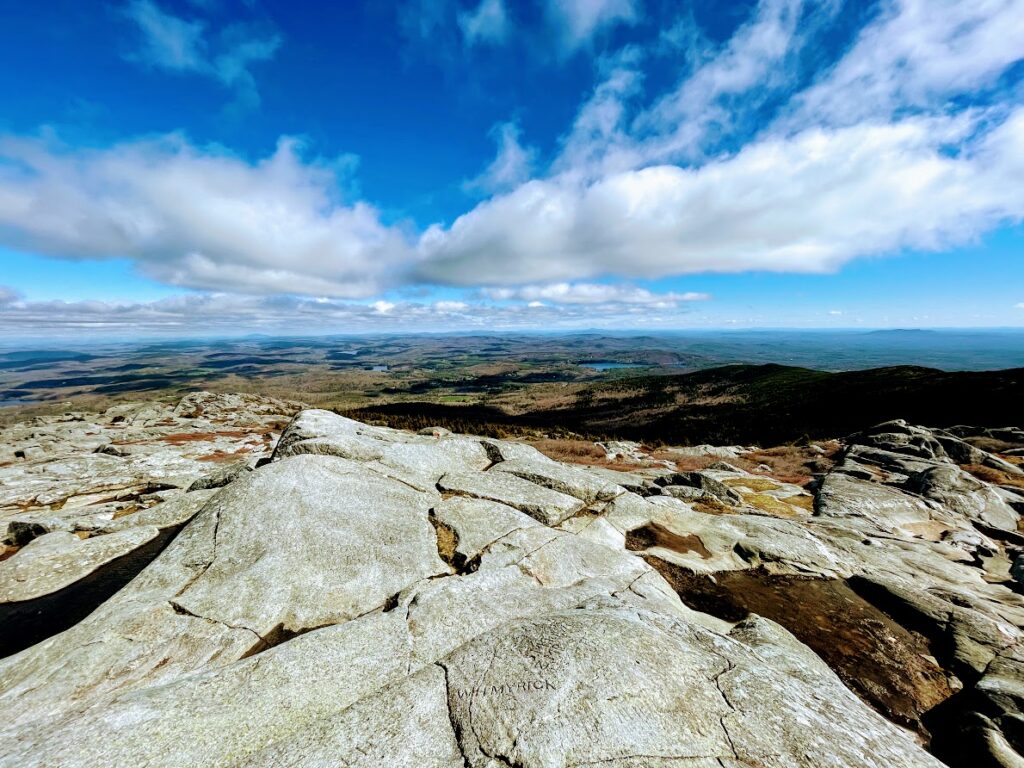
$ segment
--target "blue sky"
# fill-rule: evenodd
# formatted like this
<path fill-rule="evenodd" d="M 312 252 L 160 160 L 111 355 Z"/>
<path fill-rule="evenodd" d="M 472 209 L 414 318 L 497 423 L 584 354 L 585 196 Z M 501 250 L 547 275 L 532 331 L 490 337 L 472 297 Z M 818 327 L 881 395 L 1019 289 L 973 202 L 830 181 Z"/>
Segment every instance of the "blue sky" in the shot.
<path fill-rule="evenodd" d="M 425 0 L 325 3 L 210 0 L 22 3 L 0 2 L 0 335 L 146 334 L 560 328 L 1024 326 L 1024 0 L 665 2 L 658 0 Z"/>

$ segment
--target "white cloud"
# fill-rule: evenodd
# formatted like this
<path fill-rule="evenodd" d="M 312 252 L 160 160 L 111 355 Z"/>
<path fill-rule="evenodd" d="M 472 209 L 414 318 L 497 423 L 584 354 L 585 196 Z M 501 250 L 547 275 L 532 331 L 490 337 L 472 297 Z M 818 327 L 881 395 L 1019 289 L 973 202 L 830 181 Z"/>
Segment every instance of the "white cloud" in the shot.
<path fill-rule="evenodd" d="M 798 125 L 808 119 L 844 124 L 870 118 L 883 118 L 909 107 L 944 106 L 949 97 L 990 85 L 1008 66 L 1024 58 L 1024 4 L 1019 0 L 939 0 L 887 0 L 878 19 L 864 28 L 850 51 L 814 86 L 797 98 L 800 107 L 792 122 Z"/>
<path fill-rule="evenodd" d="M 642 77 L 628 57 L 623 57 L 609 65 L 605 77 L 596 87 L 590 97 L 580 108 L 570 132 L 562 139 L 562 152 L 553 165 L 556 172 L 568 172 L 593 176 L 636 167 L 642 160 L 637 146 L 627 129 L 627 102 L 640 92 Z"/>
<path fill-rule="evenodd" d="M 458 16 L 458 24 L 468 45 L 487 43 L 493 44 L 502 42 L 506 39 L 509 29 L 509 23 L 505 6 L 503 0 L 482 0 L 474 11 L 460 12 Z"/>
<path fill-rule="evenodd" d="M 421 238 L 422 274 L 429 279 L 460 284 L 505 284 L 582 279 L 605 275 L 652 277 L 707 271 L 730 272 L 753 270 L 816 272 L 831 270 L 858 256 L 892 252 L 908 247 L 931 249 L 966 242 L 995 225 L 1024 218 L 1024 115 L 1023 107 L 986 133 L 977 134 L 953 154 L 947 149 L 981 127 L 968 118 L 911 118 L 894 124 L 865 124 L 836 130 L 812 129 L 790 138 L 768 138 L 747 146 L 737 154 L 693 169 L 662 165 L 609 175 L 589 184 L 568 176 L 528 182 L 512 192 L 490 199 L 455 221 L 450 228 L 433 227 Z"/>
<path fill-rule="evenodd" d="M 466 310 L 470 307 L 467 303 L 459 301 L 443 300 L 445 301 L 438 301 L 433 304 L 433 308 L 439 312 L 448 313 L 458 313 Z"/>
<path fill-rule="evenodd" d="M 639 19 L 638 0 L 547 0 L 546 12 L 549 18 L 559 31 L 565 50 L 569 52 L 587 44 L 594 35 L 617 24 L 633 24 Z"/>
<path fill-rule="evenodd" d="M 750 20 L 741 25 L 721 49 L 701 62 L 678 86 L 636 117 L 637 128 L 646 134 L 642 153 L 647 162 L 673 160 L 698 156 L 702 143 L 713 129 L 719 133 L 731 127 L 743 112 L 757 109 L 767 97 L 790 81 L 790 74 L 784 63 L 807 38 L 797 33 L 804 9 L 804 0 L 760 0 Z"/>
<path fill-rule="evenodd" d="M 137 25 L 142 45 L 130 58 L 152 67 L 172 72 L 197 74 L 214 79 L 235 92 L 235 106 L 246 108 L 258 105 L 260 98 L 250 67 L 255 63 L 272 59 L 283 41 L 278 34 L 254 29 L 244 24 L 235 24 L 224 29 L 215 37 L 208 34 L 207 25 L 201 20 L 187 20 L 168 13 L 151 0 L 133 0 L 124 7 L 124 15 Z"/>
<path fill-rule="evenodd" d="M 497 157 L 468 187 L 496 193 L 450 223 L 436 224 L 421 234 L 384 222 L 368 202 L 342 200 L 337 190 L 338 164 L 304 160 L 293 142 L 285 139 L 270 157 L 252 162 L 215 148 L 196 148 L 180 137 L 126 143 L 108 149 L 72 151 L 37 141 L 7 139 L 0 144 L 0 244 L 71 258 L 129 257 L 142 272 L 170 284 L 203 290 L 301 294 L 326 298 L 377 298 L 387 288 L 423 282 L 490 287 L 539 312 L 613 302 L 623 312 L 685 299 L 643 298 L 625 285 L 618 296 L 596 299 L 609 276 L 637 279 L 705 272 L 834 270 L 855 258 L 895 253 L 905 248 L 938 249 L 969 241 L 992 228 L 1024 218 L 1024 107 L 997 93 L 992 106 L 963 106 L 955 97 L 989 87 L 1021 56 L 1022 0 L 945 3 L 931 11 L 919 0 L 888 0 L 879 18 L 862 30 L 847 54 L 781 109 L 781 118 L 752 136 L 737 129 L 745 110 L 755 112 L 793 86 L 795 56 L 814 40 L 806 19 L 828 13 L 836 4 L 806 5 L 800 0 L 762 0 L 729 41 L 690 58 L 678 83 L 663 94 L 644 94 L 643 57 L 634 48 L 598 60 L 600 82 L 561 141 L 561 153 L 545 173 L 514 122 L 496 126 Z M 217 60 L 237 47 L 221 36 L 222 53 L 212 52 L 204 26 L 165 15 L 147 0 L 129 6 L 148 13 L 153 65 L 178 71 L 234 71 L 238 81 L 265 48 L 239 53 L 237 66 Z M 578 46 L 599 30 L 638 19 L 639 5 L 621 0 L 576 0 L 550 9 Z M 403 5 L 423 34 L 460 35 L 454 3 Z M 708 138 L 729 134 L 730 152 L 712 152 Z M 470 16 L 492 18 L 497 4 L 482 2 Z M 392 317 L 405 305 L 383 302 Z"/>
<path fill-rule="evenodd" d="M 521 131 L 517 123 L 507 122 L 496 125 L 491 132 L 498 144 L 497 156 L 480 175 L 466 182 L 465 187 L 470 190 L 482 190 L 490 192 L 506 190 L 524 182 L 530 177 L 534 167 L 537 152 L 532 147 L 524 147 L 520 142 Z"/>
<path fill-rule="evenodd" d="M 1021 302 L 1015 305 L 1016 310 L 1017 309 L 1021 309 L 1024 310 L 1024 302 Z"/>
<path fill-rule="evenodd" d="M 21 296 L 19 292 L 7 286 L 0 285 L 0 307 L 5 307 L 11 305 L 20 300 Z"/>
<path fill-rule="evenodd" d="M 141 34 L 141 49 L 134 55 L 141 61 L 156 67 L 173 71 L 196 71 L 205 67 L 205 55 L 204 24 L 199 21 L 188 21 L 166 13 L 150 0 L 134 0 L 126 5 L 124 12 L 138 27 Z"/>
<path fill-rule="evenodd" d="M 561 304 L 594 304 L 655 305 L 670 306 L 681 302 L 698 301 L 710 299 L 710 295 L 695 292 L 677 293 L 656 293 L 642 288 L 618 284 L 568 283 L 555 283 L 543 285 L 530 285 L 513 288 L 485 288 L 481 292 L 489 298 L 499 301 L 515 300 L 529 302 L 529 306 L 542 305 L 546 302 Z"/>
<path fill-rule="evenodd" d="M 604 305 L 598 317 L 590 305 L 545 305 L 540 302 L 500 305 L 452 301 L 363 303 L 284 296 L 261 297 L 211 293 L 177 296 L 146 303 L 24 301 L 0 306 L 0 340 L 25 340 L 38 337 L 79 339 L 104 337 L 139 339 L 148 336 L 240 335 L 249 332 L 282 333 L 379 332 L 385 331 L 426 332 L 450 330 L 453 315 L 457 315 L 460 328 L 483 331 L 543 328 L 568 328 L 676 327 L 689 319 L 686 309 L 660 308 L 656 315 L 647 307 L 619 304 Z"/>
<path fill-rule="evenodd" d="M 13 247 L 70 258 L 128 257 L 135 260 L 141 272 L 169 284 L 201 289 L 269 293 L 279 292 L 342 297 L 368 297 L 397 280 L 410 265 L 411 251 L 402 233 L 381 223 L 376 209 L 362 201 L 346 205 L 337 199 L 338 164 L 303 161 L 293 140 L 283 139 L 272 155 L 252 164 L 217 149 L 199 150 L 177 136 L 130 143 L 103 150 L 71 152 L 39 141 L 0 139 L 0 242 Z"/>

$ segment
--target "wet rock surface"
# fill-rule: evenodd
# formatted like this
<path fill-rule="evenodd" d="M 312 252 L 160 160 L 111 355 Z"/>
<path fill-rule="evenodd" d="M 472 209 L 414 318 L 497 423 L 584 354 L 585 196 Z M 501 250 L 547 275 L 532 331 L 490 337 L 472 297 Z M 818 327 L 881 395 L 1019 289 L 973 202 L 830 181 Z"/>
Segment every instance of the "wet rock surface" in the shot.
<path fill-rule="evenodd" d="M 666 466 L 622 472 L 555 462 L 529 446 L 429 429 L 416 434 L 362 424 L 324 411 L 303 410 L 276 440 L 286 403 L 199 394 L 172 405 L 134 406 L 87 421 L 10 428 L 21 444 L 48 452 L 1 466 L 8 553 L 0 568 L 5 605 L 27 605 L 88 583 L 103 569 L 160 542 L 147 562 L 64 627 L 30 616 L 40 636 L 0 661 L 0 766 L 321 766 L 698 766 L 1008 766 L 1021 764 L 1024 603 L 1016 565 L 1024 555 L 1012 427 L 997 432 L 1005 451 L 988 454 L 967 427 L 944 431 L 893 422 L 847 439 L 835 467 L 804 485 L 727 464 L 740 448 L 718 451 L 728 458 L 698 471 Z M 107 433 L 137 422 L 136 440 L 115 440 Z M 207 463 L 211 439 L 230 460 Z M 678 454 L 691 462 L 701 446 Z"/>

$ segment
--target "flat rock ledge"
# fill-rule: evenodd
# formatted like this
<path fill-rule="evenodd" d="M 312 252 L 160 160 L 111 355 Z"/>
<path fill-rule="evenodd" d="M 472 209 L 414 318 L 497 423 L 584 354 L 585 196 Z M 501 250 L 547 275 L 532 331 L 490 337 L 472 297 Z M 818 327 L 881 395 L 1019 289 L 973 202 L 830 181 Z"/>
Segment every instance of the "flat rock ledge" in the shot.
<path fill-rule="evenodd" d="M 169 508 L 151 507 L 135 526 L 109 519 L 84 541 L 66 531 L 40 535 L 3 564 L 17 595 L 45 592 L 144 538 L 185 526 L 136 577 L 69 628 L 0 661 L 0 766 L 398 766 L 468 768 L 643 767 L 740 768 L 941 767 L 927 749 L 929 716 L 958 722 L 958 742 L 976 764 L 1018 766 L 1019 637 L 1024 613 L 1010 570 L 1020 509 L 1014 494 L 956 473 L 953 441 L 924 457 L 891 450 L 917 441 L 866 437 L 848 445 L 845 463 L 819 482 L 811 504 L 792 500 L 808 492 L 725 467 L 653 483 L 644 475 L 598 472 L 552 461 L 528 446 L 431 430 L 416 434 L 362 424 L 324 411 L 305 410 L 291 420 L 268 463 L 215 476 Z M 899 664 L 870 656 L 871 644 L 841 621 L 854 611 Z M 808 621 L 866 668 L 806 644 Z M 201 418 L 213 405 L 203 399 L 178 406 L 178 418 Z M 751 503 L 753 493 L 778 501 Z M 48 562 L 71 570 L 47 573 Z"/>

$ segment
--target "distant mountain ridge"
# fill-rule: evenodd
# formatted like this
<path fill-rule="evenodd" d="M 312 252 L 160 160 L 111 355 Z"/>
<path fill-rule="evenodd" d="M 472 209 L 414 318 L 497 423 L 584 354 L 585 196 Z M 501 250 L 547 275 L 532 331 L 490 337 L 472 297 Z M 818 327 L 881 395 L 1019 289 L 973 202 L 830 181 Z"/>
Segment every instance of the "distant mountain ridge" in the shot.
<path fill-rule="evenodd" d="M 504 423 L 512 426 L 571 430 L 580 434 L 680 444 L 776 444 L 805 438 L 828 438 L 861 430 L 886 420 L 901 418 L 917 423 L 946 426 L 962 423 L 991 426 L 1017 421 L 1024 398 L 1024 368 L 979 372 L 948 372 L 916 366 L 899 366 L 836 373 L 776 364 L 732 365 L 676 375 L 648 376 L 596 383 L 583 390 L 571 406 L 510 415 L 493 408 L 454 406 L 417 402 L 362 408 L 349 413 L 359 418 L 379 418 L 389 421 L 398 416 L 416 414 L 424 420 L 462 419 L 471 423 Z"/>

